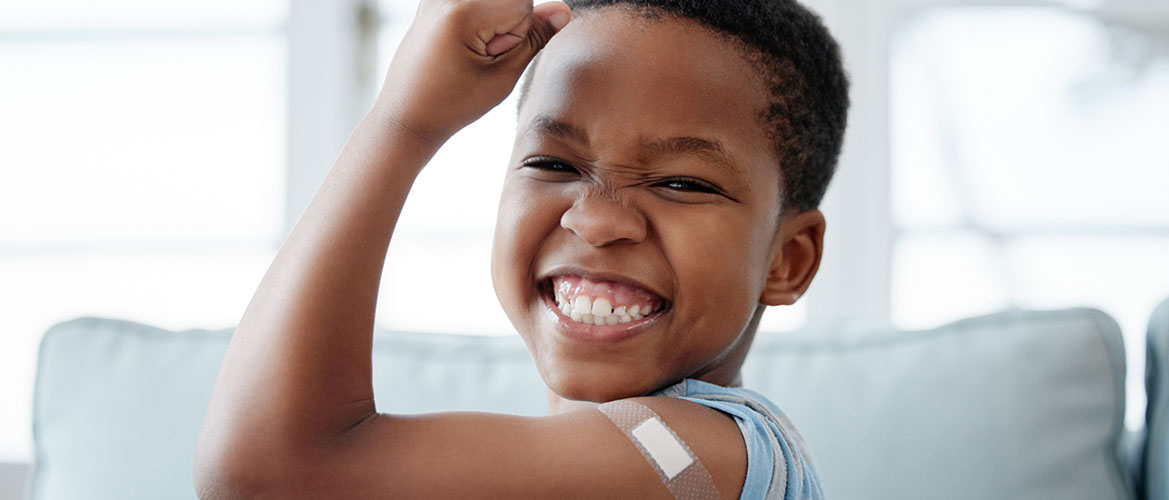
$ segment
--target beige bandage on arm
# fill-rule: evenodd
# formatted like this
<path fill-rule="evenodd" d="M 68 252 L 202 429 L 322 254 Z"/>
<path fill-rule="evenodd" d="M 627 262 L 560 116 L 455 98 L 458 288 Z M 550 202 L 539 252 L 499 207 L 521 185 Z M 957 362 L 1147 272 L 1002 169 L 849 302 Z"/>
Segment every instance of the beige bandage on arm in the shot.
<path fill-rule="evenodd" d="M 631 441 L 643 456 L 658 473 L 665 486 L 677 500 L 716 500 L 721 498 L 708 471 L 681 438 L 651 409 L 639 403 L 628 400 L 620 400 L 603 404 L 598 407 Z"/>

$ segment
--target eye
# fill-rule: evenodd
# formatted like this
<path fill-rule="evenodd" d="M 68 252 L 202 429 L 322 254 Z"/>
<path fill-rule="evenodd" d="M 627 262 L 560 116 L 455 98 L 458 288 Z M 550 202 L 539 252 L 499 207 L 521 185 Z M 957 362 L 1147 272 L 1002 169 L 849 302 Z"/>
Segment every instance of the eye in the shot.
<path fill-rule="evenodd" d="M 524 161 L 522 165 L 527 168 L 531 168 L 551 173 L 568 174 L 579 174 L 579 171 L 568 163 L 558 159 L 549 157 L 536 157 Z"/>
<path fill-rule="evenodd" d="M 705 193 L 723 195 L 722 190 L 710 183 L 696 179 L 690 178 L 670 178 L 657 183 L 656 186 L 670 189 L 675 191 L 691 193 Z"/>

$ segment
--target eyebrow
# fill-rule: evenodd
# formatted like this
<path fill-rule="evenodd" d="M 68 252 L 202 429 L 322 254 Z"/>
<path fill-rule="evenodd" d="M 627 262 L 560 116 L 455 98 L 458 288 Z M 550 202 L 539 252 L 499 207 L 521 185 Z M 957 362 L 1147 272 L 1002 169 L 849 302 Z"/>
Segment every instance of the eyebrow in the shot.
<path fill-rule="evenodd" d="M 658 157 L 674 155 L 699 157 L 735 175 L 741 176 L 743 172 L 730 158 L 721 142 L 713 139 L 691 136 L 679 136 L 640 143 L 641 160 L 648 162 Z M 574 125 L 559 121 L 547 116 L 540 116 L 535 118 L 527 129 L 527 133 L 538 135 L 549 135 L 585 146 L 589 145 L 589 139 L 584 130 Z"/>
<path fill-rule="evenodd" d="M 539 136 L 544 135 L 550 135 L 559 138 L 569 140 L 578 144 L 587 146 L 589 142 L 587 134 L 581 128 L 559 121 L 547 116 L 537 116 L 528 128 L 527 133 Z"/>
<path fill-rule="evenodd" d="M 675 155 L 700 157 L 706 161 L 719 167 L 733 175 L 741 176 L 742 172 L 726 153 L 721 142 L 716 140 L 689 136 L 675 137 L 652 141 L 643 145 L 643 159 L 648 160 L 661 156 Z"/>

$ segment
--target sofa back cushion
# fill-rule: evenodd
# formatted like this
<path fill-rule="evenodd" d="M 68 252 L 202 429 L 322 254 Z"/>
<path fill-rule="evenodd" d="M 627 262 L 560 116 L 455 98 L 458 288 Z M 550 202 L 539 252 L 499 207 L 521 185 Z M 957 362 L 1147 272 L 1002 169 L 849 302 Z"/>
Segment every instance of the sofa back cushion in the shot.
<path fill-rule="evenodd" d="M 762 335 L 743 371 L 746 385 L 770 397 L 792 417 L 811 445 L 830 497 L 856 499 L 1132 499 L 1131 486 L 1122 474 L 1116 448 L 1123 421 L 1123 350 L 1115 323 L 1099 312 L 1073 310 L 1049 313 L 1007 313 L 961 322 L 924 333 L 886 332 L 853 337 L 818 335 Z M 43 338 L 33 422 L 37 459 L 33 484 L 34 500 L 193 498 L 192 459 L 194 444 L 231 331 L 196 330 L 177 333 L 123 321 L 86 318 L 58 324 Z M 519 338 L 489 338 L 378 332 L 374 348 L 375 390 L 380 411 L 404 413 L 461 409 L 541 415 L 545 404 L 544 388 Z"/>
<path fill-rule="evenodd" d="M 1124 421 L 1125 361 L 1121 334 L 1114 320 L 1094 310 L 1077 309 L 1053 312 L 1008 312 L 962 321 L 928 331 L 871 333 L 843 338 L 808 335 L 769 338 L 757 345 L 744 371 L 744 383 L 773 398 L 798 426 L 817 460 L 828 496 L 837 498 L 918 500 L 935 499 L 1133 499 L 1134 487 L 1119 454 Z"/>
<path fill-rule="evenodd" d="M 34 406 L 35 467 L 31 488 L 33 500 L 93 499 L 97 500 L 195 499 L 192 470 L 194 446 L 232 330 L 174 332 L 126 321 L 84 318 L 55 325 L 42 339 Z M 414 413 L 460 409 L 541 415 L 547 406 L 544 387 L 519 339 L 380 332 L 374 344 L 374 385 L 379 412 Z"/>

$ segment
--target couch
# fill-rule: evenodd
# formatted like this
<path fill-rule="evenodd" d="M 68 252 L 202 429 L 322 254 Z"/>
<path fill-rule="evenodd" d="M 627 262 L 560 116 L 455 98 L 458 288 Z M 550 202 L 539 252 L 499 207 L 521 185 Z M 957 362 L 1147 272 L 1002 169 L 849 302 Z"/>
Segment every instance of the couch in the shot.
<path fill-rule="evenodd" d="M 766 334 L 759 337 L 743 372 L 745 385 L 771 397 L 796 423 L 811 446 L 830 498 L 859 500 L 1074 499 L 1108 500 L 1167 499 L 1169 368 L 1169 300 L 1150 323 L 1147 430 L 1137 433 L 1125 432 L 1125 356 L 1120 330 L 1109 316 L 1090 309 L 1006 312 L 965 320 L 927 331 L 901 332 Z M 34 416 L 35 465 L 28 494 L 34 500 L 194 499 L 191 470 L 194 443 L 231 330 L 174 332 L 121 320 L 82 318 L 55 325 L 42 340 L 35 393 Z M 491 338 L 378 331 L 374 347 L 375 389 L 379 411 L 405 413 L 453 410 L 476 410 L 538 415 L 544 413 L 545 390 L 519 338 Z"/>

